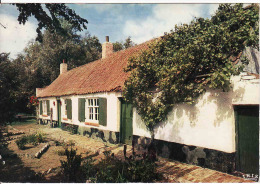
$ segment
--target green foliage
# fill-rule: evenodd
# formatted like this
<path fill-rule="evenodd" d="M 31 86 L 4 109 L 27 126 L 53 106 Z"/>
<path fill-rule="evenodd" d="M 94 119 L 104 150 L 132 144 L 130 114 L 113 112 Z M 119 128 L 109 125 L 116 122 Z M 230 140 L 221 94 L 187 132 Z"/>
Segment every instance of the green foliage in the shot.
<path fill-rule="evenodd" d="M 25 150 L 25 146 L 28 142 L 28 140 L 27 136 L 23 136 L 21 137 L 17 140 L 15 141 L 19 149 L 23 150 L 24 148 Z"/>
<path fill-rule="evenodd" d="M 231 58 L 237 57 L 247 45 L 259 49 L 259 8 L 256 4 L 243 9 L 242 4 L 229 5 L 231 4 L 221 4 L 214 16 L 210 19 L 197 18 L 188 25 L 175 26 L 175 30 L 167 33 L 161 38 L 151 41 L 150 48 L 138 56 L 131 58 L 125 71 L 130 71 L 131 75 L 125 83 L 125 87 L 123 93 L 125 100 L 132 102 L 149 130 L 153 132 L 154 126 L 166 119 L 168 113 L 176 103 L 186 103 L 190 104 L 194 103 L 197 97 L 208 89 L 221 89 L 225 91 L 229 90 L 230 84 L 230 77 L 239 73 L 243 67 L 234 65 Z M 241 61 L 246 62 L 246 60 Z"/>
<path fill-rule="evenodd" d="M 12 122 L 14 119 L 15 112 L 16 106 L 15 107 L 16 100 L 15 102 L 16 97 L 16 93 L 15 92 L 17 89 L 18 78 L 17 77 L 17 70 L 14 65 L 9 58 L 9 54 L 7 53 L 1 53 L 0 56 L 0 97 L 1 95 L 0 102 L 0 125 L 7 124 L 5 123 Z"/>
<path fill-rule="evenodd" d="M 75 12 L 75 11 L 69 8 L 64 4 L 58 4 L 56 3 L 52 4 L 50 3 L 48 4 L 32 3 L 29 3 L 25 4 L 14 4 L 19 12 L 18 20 L 20 24 L 24 24 L 29 20 L 27 19 L 31 16 L 35 17 L 38 22 L 38 26 L 36 30 L 38 34 L 37 38 L 35 38 L 39 41 L 42 41 L 42 34 L 41 30 L 44 29 L 51 31 L 52 33 L 55 31 L 61 34 L 66 34 L 67 29 L 66 31 L 62 26 L 60 19 L 62 18 L 70 23 L 75 31 L 81 31 L 84 29 L 88 29 L 86 25 L 88 22 L 86 19 L 82 18 L 78 15 Z"/>
<path fill-rule="evenodd" d="M 29 42 L 23 54 L 19 54 L 15 60 L 11 61 L 9 58 L 9 54 L 5 53 L 1 53 L 0 70 L 1 70 L 0 77 L 0 94 L 2 98 L 0 100 L 0 122 L 12 122 L 14 115 L 21 112 L 30 114 L 35 112 L 35 107 L 30 104 L 30 97 L 35 95 L 35 89 L 47 86 L 59 76 L 60 63 L 64 60 L 68 65 L 69 70 L 98 59 L 101 57 L 101 45 L 97 37 L 87 34 L 83 37 L 77 34 L 71 25 L 64 21 L 62 23 L 63 28 L 67 30 L 67 34 L 65 35 L 49 32 L 51 31 L 45 31 L 43 35 L 43 41 L 40 43 L 36 41 Z"/>
<path fill-rule="evenodd" d="M 94 161 L 92 157 L 87 157 L 84 161 L 82 165 L 82 169 L 81 170 L 85 177 L 90 182 L 95 182 L 96 180 L 95 178 L 96 172 L 94 168 L 95 168 L 94 164 L 95 160 Z"/>
<path fill-rule="evenodd" d="M 24 135 L 15 141 L 18 147 L 18 148 L 22 150 L 26 148 L 25 145 L 31 143 L 29 144 L 33 144 L 35 146 L 38 144 L 46 141 L 46 138 L 44 134 L 39 132 L 35 133 L 37 134 Z"/>
<path fill-rule="evenodd" d="M 81 161 L 82 161 L 81 155 L 77 155 L 76 152 L 78 150 L 74 150 L 72 146 L 70 147 L 70 151 L 67 147 L 65 150 L 65 154 L 67 158 L 67 160 L 65 161 L 60 160 L 63 173 L 66 179 L 66 181 L 72 182 L 76 182 L 77 180 L 77 175 L 80 170 Z"/>
<path fill-rule="evenodd" d="M 110 152 L 104 152 L 105 158 L 100 161 L 95 165 L 93 165 L 93 160 L 89 160 L 83 165 L 85 169 L 86 176 L 88 181 L 102 183 L 112 182 L 115 183 L 138 182 L 152 182 L 156 179 L 158 179 L 159 175 L 156 171 L 156 164 L 147 157 L 142 157 L 138 158 L 134 155 L 124 160 L 121 160 L 110 154 Z"/>
<path fill-rule="evenodd" d="M 116 52 L 121 50 L 126 49 L 135 45 L 136 44 L 132 41 L 130 36 L 127 38 L 126 38 L 124 42 L 120 41 L 122 42 L 118 42 L 118 41 L 114 43 L 113 44 L 113 51 Z"/>

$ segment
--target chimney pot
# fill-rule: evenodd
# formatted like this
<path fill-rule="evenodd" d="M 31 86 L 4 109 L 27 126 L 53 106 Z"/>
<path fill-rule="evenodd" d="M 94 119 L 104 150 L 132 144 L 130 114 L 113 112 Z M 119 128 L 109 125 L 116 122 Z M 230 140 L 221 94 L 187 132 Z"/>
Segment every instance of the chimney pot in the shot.
<path fill-rule="evenodd" d="M 60 74 L 62 74 L 66 72 L 67 72 L 67 64 L 66 62 L 65 64 L 63 59 L 63 63 L 60 64 Z"/>
<path fill-rule="evenodd" d="M 109 42 L 109 36 L 106 36 L 106 43 L 105 41 L 102 45 L 102 59 L 106 58 L 108 56 L 113 53 L 113 44 Z"/>

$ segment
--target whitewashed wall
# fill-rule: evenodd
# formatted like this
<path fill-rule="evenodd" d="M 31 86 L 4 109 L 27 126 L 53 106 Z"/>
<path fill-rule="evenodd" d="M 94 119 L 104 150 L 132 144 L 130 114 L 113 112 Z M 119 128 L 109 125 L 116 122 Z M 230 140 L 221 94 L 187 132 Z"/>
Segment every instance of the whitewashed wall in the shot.
<path fill-rule="evenodd" d="M 52 107 L 53 113 L 53 120 L 57 120 L 57 102 L 55 97 L 50 97 L 48 98 L 40 98 L 40 100 L 50 100 L 50 110 Z M 39 118 L 46 119 L 50 119 L 50 116 L 42 115 L 41 116 L 39 112 Z M 55 105 L 54 103 L 55 101 Z"/>
<path fill-rule="evenodd" d="M 243 80 L 240 75 L 232 78 L 233 88 L 228 92 L 223 92 L 219 90 L 209 90 L 204 94 L 200 96 L 194 105 L 180 104 L 176 105 L 173 110 L 169 114 L 167 120 L 155 128 L 155 139 L 157 139 L 189 145 L 193 145 L 228 152 L 235 152 L 235 121 L 233 105 L 246 104 L 259 104 L 259 80 L 256 79 L 252 80 Z M 150 137 L 150 133 L 146 129 L 145 125 L 141 120 L 139 116 L 134 109 L 133 122 L 133 133 L 134 135 Z"/>
<path fill-rule="evenodd" d="M 64 96 L 60 97 L 61 103 L 62 103 L 61 108 L 61 121 L 65 123 L 69 123 L 78 125 L 82 126 L 98 128 L 98 129 L 114 131 L 119 131 L 120 121 L 120 102 L 118 98 L 119 97 L 121 97 L 121 93 L 115 92 L 110 92 L 108 93 L 96 93 L 94 94 L 80 95 Z M 85 125 L 83 122 L 79 122 L 78 119 L 78 98 L 98 98 L 101 97 L 107 98 L 107 126 L 98 125 L 100 126 L 98 127 L 89 125 Z M 69 99 L 68 98 L 72 100 L 72 120 L 66 120 L 67 116 L 65 114 L 65 99 Z M 50 100 L 50 108 L 53 108 L 53 120 L 57 120 L 57 102 L 56 98 L 52 97 L 50 98 L 42 98 L 39 100 Z M 40 116 L 40 118 L 46 119 L 50 119 L 50 117 L 46 117 Z M 55 102 L 55 107 L 53 104 L 54 100 Z"/>

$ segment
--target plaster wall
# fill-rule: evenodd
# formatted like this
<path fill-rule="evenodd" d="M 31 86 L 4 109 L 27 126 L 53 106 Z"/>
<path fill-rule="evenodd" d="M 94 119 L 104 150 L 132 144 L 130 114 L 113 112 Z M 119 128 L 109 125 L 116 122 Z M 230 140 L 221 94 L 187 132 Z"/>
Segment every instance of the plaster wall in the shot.
<path fill-rule="evenodd" d="M 55 97 L 49 97 L 47 98 L 39 98 L 39 100 L 50 100 L 50 110 L 51 108 L 53 113 L 52 114 L 53 119 L 52 120 L 58 121 L 57 120 L 57 101 Z M 50 118 L 51 117 L 46 114 L 40 115 L 40 112 L 39 114 L 39 118 L 46 119 L 50 119 Z"/>
<path fill-rule="evenodd" d="M 181 104 L 177 104 L 169 114 L 167 120 L 159 124 L 155 129 L 155 139 L 178 143 L 187 145 L 191 145 L 213 149 L 230 153 L 235 152 L 235 121 L 233 105 L 240 105 L 259 104 L 259 80 L 256 79 L 252 80 L 244 80 L 242 75 L 231 78 L 233 88 L 228 92 L 224 92 L 220 90 L 209 90 L 198 98 L 196 103 L 193 105 Z M 133 115 L 133 134 L 139 136 L 151 137 L 140 117 L 134 108 Z"/>
<path fill-rule="evenodd" d="M 111 92 L 107 93 L 96 93 L 94 94 L 80 95 L 64 96 L 60 97 L 61 103 L 61 118 L 63 123 L 68 123 L 82 126 L 89 127 L 97 128 L 103 130 L 107 130 L 117 132 L 119 132 L 120 118 L 120 102 L 118 98 L 119 97 L 121 97 L 121 93 L 117 92 Z M 84 122 L 79 122 L 78 117 L 78 98 L 101 98 L 99 97 L 103 98 L 102 97 L 107 99 L 107 126 L 105 126 L 99 125 L 98 127 L 89 125 L 85 125 Z M 48 98 L 42 98 L 42 100 L 50 100 L 50 108 L 53 108 L 53 120 L 57 120 L 57 102 L 56 98 L 52 97 Z M 67 119 L 67 117 L 65 114 L 65 99 L 71 99 L 72 101 L 72 119 Z M 45 119 L 50 119 L 50 116 L 46 117 L 42 116 L 40 116 L 40 118 Z M 55 102 L 55 107 L 53 103 L 53 102 Z M 86 110 L 87 112 L 87 107 Z"/>

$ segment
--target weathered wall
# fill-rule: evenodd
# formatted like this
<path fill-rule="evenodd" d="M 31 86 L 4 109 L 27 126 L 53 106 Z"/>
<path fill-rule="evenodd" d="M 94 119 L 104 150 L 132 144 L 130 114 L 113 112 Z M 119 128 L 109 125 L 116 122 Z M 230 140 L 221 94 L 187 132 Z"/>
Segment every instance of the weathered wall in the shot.
<path fill-rule="evenodd" d="M 190 145 L 217 150 L 229 153 L 235 152 L 235 122 L 233 105 L 244 104 L 259 104 L 259 80 L 253 79 L 247 80 L 251 76 L 241 76 L 232 77 L 232 82 L 233 88 L 228 92 L 223 92 L 219 90 L 209 90 L 204 94 L 200 96 L 194 105 L 180 104 L 176 105 L 170 113 L 167 120 L 155 128 L 155 139 L 178 143 L 181 144 Z M 134 109 L 133 122 L 133 134 L 139 136 L 151 137 L 149 133 L 146 129 L 144 124 L 141 120 L 139 116 Z"/>

